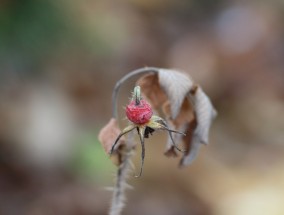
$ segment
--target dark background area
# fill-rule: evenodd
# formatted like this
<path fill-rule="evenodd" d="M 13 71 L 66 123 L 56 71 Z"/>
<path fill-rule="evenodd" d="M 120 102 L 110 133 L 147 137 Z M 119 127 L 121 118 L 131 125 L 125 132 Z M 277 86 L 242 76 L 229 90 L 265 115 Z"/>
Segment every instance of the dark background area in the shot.
<path fill-rule="evenodd" d="M 212 127 L 209 146 L 203 147 L 197 160 L 189 167 L 182 169 L 177 168 L 179 159 L 163 157 L 166 137 L 164 133 L 158 133 L 146 143 L 146 158 L 143 176 L 138 179 L 130 177 L 130 183 L 135 188 L 128 191 L 128 198 L 124 214 L 199 215 L 284 215 L 284 114 L 284 33 L 283 20 L 284 4 L 282 0 L 229 1 L 221 0 L 126 0 L 122 1 L 100 0 L 65 1 L 61 0 L 0 0 L 0 215 L 42 215 L 57 214 L 64 215 L 107 214 L 112 193 L 103 188 L 112 186 L 116 169 L 103 150 L 97 139 L 98 130 L 111 118 L 111 92 L 116 81 L 132 70 L 146 66 L 180 69 L 190 74 L 195 81 L 200 84 L 211 99 L 219 114 Z M 135 80 L 122 87 L 120 112 L 128 99 Z M 139 151 L 134 164 L 139 167 Z"/>

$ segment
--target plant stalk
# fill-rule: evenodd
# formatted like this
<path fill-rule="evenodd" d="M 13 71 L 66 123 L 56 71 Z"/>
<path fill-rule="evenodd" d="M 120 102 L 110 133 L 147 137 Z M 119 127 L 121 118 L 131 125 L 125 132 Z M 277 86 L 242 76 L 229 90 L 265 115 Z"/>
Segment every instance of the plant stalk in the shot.
<path fill-rule="evenodd" d="M 120 215 L 122 210 L 124 206 L 124 202 L 126 198 L 125 195 L 125 190 L 128 186 L 126 181 L 128 176 L 129 171 L 131 167 L 131 157 L 133 153 L 133 147 L 130 143 L 129 138 L 126 142 L 125 150 L 122 156 L 122 162 L 119 167 L 117 173 L 116 181 L 113 194 L 109 215 Z M 118 95 L 120 87 L 130 78 L 134 76 L 152 72 L 153 73 L 158 73 L 160 68 L 150 67 L 142 68 L 130 72 L 120 79 L 116 84 L 113 90 L 112 97 L 112 117 L 118 120 L 118 110 L 117 106 L 118 100 Z M 136 91 L 134 93 L 134 97 L 136 97 L 136 102 L 140 102 L 139 99 L 141 95 L 140 91 L 140 87 L 135 87 Z"/>

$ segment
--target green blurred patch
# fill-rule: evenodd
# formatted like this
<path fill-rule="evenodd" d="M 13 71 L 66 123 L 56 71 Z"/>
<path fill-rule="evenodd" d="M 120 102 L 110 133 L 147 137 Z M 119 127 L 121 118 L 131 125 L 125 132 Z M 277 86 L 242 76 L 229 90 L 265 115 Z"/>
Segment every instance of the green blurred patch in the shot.
<path fill-rule="evenodd" d="M 97 133 L 87 133 L 80 136 L 75 146 L 74 151 L 73 158 L 71 163 L 71 167 L 75 174 L 81 177 L 85 180 L 89 180 L 94 181 L 101 183 L 107 183 L 113 180 L 113 176 L 117 168 L 113 165 L 108 156 L 103 149 L 97 137 Z"/>
<path fill-rule="evenodd" d="M 34 75 L 44 73 L 47 65 L 58 59 L 63 59 L 74 56 L 78 56 L 86 54 L 97 54 L 95 56 L 108 55 L 112 52 L 112 48 L 109 44 L 108 38 L 104 39 L 106 35 L 101 33 L 104 28 L 103 23 L 94 27 L 94 35 L 84 29 L 84 20 L 78 20 L 71 9 L 68 8 L 69 3 L 62 1 L 58 2 L 55 0 L 12 0 L 2 3 L 0 10 L 0 75 L 8 73 L 11 71 L 18 74 L 29 75 Z M 104 18 L 98 17 L 99 21 Z"/>
<path fill-rule="evenodd" d="M 66 22 L 64 15 L 61 10 L 54 5 L 51 0 L 44 1 L 32 0 L 28 0 L 22 1 L 18 0 L 14 0 L 3 5 L 0 12 L 0 41 L 1 49 L 0 54 L 2 64 L 9 63 L 19 72 L 36 72 L 40 71 L 38 66 L 49 56 L 58 45 L 62 39 L 71 29 Z M 11 65 L 6 65 L 9 69 Z"/>

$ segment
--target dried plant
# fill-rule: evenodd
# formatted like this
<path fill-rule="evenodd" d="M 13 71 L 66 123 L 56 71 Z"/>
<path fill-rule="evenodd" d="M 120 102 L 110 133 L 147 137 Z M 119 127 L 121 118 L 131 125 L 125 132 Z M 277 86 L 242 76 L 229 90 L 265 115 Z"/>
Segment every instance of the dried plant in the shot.
<path fill-rule="evenodd" d="M 125 197 L 126 182 L 131 165 L 131 157 L 135 149 L 136 144 L 130 138 L 134 135 L 130 135 L 126 138 L 123 136 L 136 130 L 139 136 L 142 148 L 140 173 L 136 177 L 141 176 L 143 167 L 145 152 L 145 147 L 144 140 L 157 129 L 168 131 L 168 139 L 166 147 L 165 155 L 170 156 L 177 156 L 177 151 L 182 152 L 182 158 L 180 162 L 181 167 L 191 164 L 198 154 L 199 149 L 202 144 L 208 144 L 209 129 L 212 121 L 216 116 L 216 112 L 210 100 L 200 87 L 185 73 L 174 70 L 149 67 L 139 69 L 131 72 L 117 82 L 113 91 L 112 101 L 113 103 L 113 112 L 111 120 L 99 133 L 99 139 L 105 150 L 110 156 L 113 161 L 118 167 L 117 177 L 110 211 L 109 215 L 119 215 L 124 205 Z M 126 115 L 129 120 L 129 125 L 121 131 L 118 126 L 117 102 L 119 89 L 124 82 L 135 75 L 144 75 L 137 80 L 130 103 L 126 108 Z M 153 114 L 152 108 L 159 114 L 165 115 L 165 119 Z M 183 143 L 183 150 L 181 150 L 175 143 Z"/>

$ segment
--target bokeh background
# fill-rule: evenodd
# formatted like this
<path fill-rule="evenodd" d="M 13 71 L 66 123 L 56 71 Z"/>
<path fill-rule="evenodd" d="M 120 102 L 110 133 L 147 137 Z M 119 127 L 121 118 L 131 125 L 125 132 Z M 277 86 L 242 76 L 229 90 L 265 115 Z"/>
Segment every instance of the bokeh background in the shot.
<path fill-rule="evenodd" d="M 168 158 L 163 155 L 166 137 L 164 133 L 158 133 L 146 143 L 146 159 L 143 176 L 138 179 L 130 177 L 129 183 L 135 188 L 129 191 L 124 215 L 142 214 L 176 215 L 284 215 L 284 17 L 284 2 L 280 0 L 178 0 L 126 0 L 122 1 L 100 0 L 0 0 L 0 215 L 72 215 L 107 214 L 112 193 L 104 188 L 114 185 L 115 168 L 97 140 L 98 131 L 111 117 L 111 92 L 116 81 L 131 70 L 146 66 L 181 69 L 189 73 L 196 82 L 200 84 L 212 100 L 219 114 L 213 125 L 210 135 L 210 145 L 203 148 L 197 160 L 189 168 L 177 169 L 178 159 Z M 122 89 L 120 97 L 121 113 L 135 80 L 130 80 Z M 139 167 L 139 149 L 134 164 Z"/>

